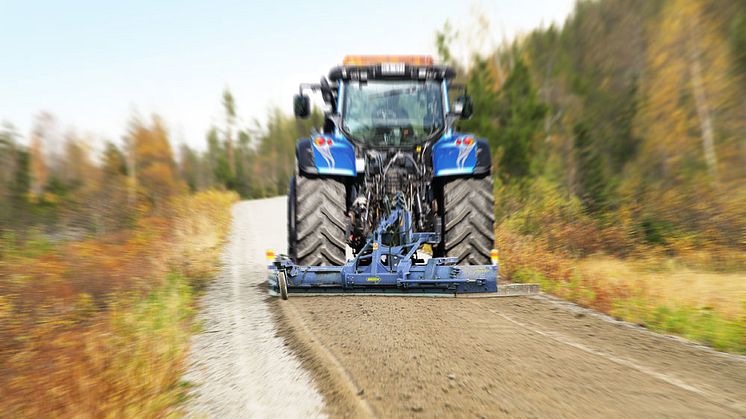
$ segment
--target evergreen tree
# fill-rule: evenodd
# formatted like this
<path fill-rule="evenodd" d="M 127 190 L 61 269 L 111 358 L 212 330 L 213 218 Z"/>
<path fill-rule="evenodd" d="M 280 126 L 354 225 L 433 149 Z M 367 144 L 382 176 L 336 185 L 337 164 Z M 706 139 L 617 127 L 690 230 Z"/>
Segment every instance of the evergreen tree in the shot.
<path fill-rule="evenodd" d="M 28 152 L 24 150 L 17 150 L 15 154 L 15 167 L 12 184 L 10 186 L 9 191 L 11 206 L 11 218 L 16 226 L 23 228 L 28 226 L 31 221 L 29 210 L 29 206 L 28 197 L 31 190 L 30 161 L 30 156 Z"/>
<path fill-rule="evenodd" d="M 536 140 L 548 108 L 539 99 L 535 88 L 532 83 L 528 67 L 524 64 L 523 60 L 519 58 L 503 86 L 501 88 L 497 103 L 497 113 L 498 127 L 495 138 L 495 144 L 500 152 L 500 160 L 498 170 L 505 181 L 522 178 L 531 174 L 531 163 L 537 147 Z"/>
<path fill-rule="evenodd" d="M 15 180 L 16 174 L 17 152 L 17 147 L 16 140 L 18 135 L 14 126 L 4 123 L 0 131 L 0 231 L 12 223 L 13 197 L 11 193 Z"/>
<path fill-rule="evenodd" d="M 596 213 L 600 212 L 607 207 L 607 195 L 606 191 L 607 183 L 604 168 L 603 160 L 596 149 L 594 147 L 594 143 L 586 124 L 580 122 L 575 125 L 574 130 L 575 137 L 574 146 L 575 160 L 577 165 L 578 183 L 578 195 L 584 204 L 591 212 Z"/>

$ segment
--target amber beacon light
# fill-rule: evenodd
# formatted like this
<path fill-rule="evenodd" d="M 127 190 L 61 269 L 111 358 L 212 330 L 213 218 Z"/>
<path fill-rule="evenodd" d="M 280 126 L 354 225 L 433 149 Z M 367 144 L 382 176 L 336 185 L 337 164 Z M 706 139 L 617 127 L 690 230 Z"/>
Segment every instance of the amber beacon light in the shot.
<path fill-rule="evenodd" d="M 372 65 L 384 63 L 399 63 L 412 65 L 433 66 L 433 58 L 430 56 L 408 55 L 349 55 L 344 57 L 343 65 L 348 66 L 357 66 Z"/>

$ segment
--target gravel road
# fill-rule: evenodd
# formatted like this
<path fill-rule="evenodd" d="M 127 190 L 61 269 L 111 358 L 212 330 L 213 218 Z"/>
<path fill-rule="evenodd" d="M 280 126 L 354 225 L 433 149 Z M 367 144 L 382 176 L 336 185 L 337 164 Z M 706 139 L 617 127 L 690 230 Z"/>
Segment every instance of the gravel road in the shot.
<path fill-rule="evenodd" d="M 709 417 L 746 417 L 746 359 L 723 354 L 673 338 L 658 335 L 547 297 L 494 298 L 314 297 L 292 297 L 279 303 L 284 334 L 305 361 L 305 365 L 317 374 L 333 416 L 343 416 L 354 410 L 360 416 L 395 417 L 604 417 Z M 342 376 L 337 365 L 345 366 Z"/>
<path fill-rule="evenodd" d="M 285 230 L 284 198 L 239 203 L 234 209 L 233 231 L 225 253 L 225 270 L 210 288 L 203 302 L 204 333 L 195 337 L 192 354 L 193 365 L 186 379 L 197 384 L 190 413 L 215 417 L 306 417 L 326 414 L 339 417 L 746 417 L 746 357 L 723 354 L 676 338 L 659 335 L 546 296 L 510 298 L 324 297 L 292 297 L 287 301 L 265 299 L 265 289 L 259 286 L 265 279 L 264 249 L 284 250 Z"/>
<path fill-rule="evenodd" d="M 232 228 L 223 256 L 223 268 L 221 274 L 211 284 L 201 302 L 202 311 L 199 316 L 204 330 L 193 338 L 190 359 L 191 366 L 184 379 L 195 386 L 187 408 L 189 416 L 223 418 L 246 417 L 268 418 L 295 417 L 301 418 L 323 416 L 323 399 L 312 383 L 312 379 L 296 357 L 289 352 L 281 338 L 277 336 L 266 295 L 266 249 L 286 252 L 286 199 L 282 197 L 262 200 L 245 201 L 234 205 Z"/>

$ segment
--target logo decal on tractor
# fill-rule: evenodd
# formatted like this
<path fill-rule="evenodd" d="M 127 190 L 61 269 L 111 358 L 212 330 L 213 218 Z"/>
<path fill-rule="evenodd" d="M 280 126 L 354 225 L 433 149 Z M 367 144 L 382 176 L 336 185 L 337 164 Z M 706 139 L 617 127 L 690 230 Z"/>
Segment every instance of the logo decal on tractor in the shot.
<path fill-rule="evenodd" d="M 458 169 L 464 169 L 466 161 L 472 150 L 474 149 L 476 142 L 473 137 L 465 137 L 463 138 L 458 138 L 456 141 L 457 146 L 459 147 L 459 151 L 458 156 L 456 161 Z"/>
<path fill-rule="evenodd" d="M 335 168 L 335 160 L 332 154 L 331 150 L 332 140 L 321 137 L 317 137 L 313 142 L 314 148 L 319 151 L 326 163 L 328 168 Z"/>

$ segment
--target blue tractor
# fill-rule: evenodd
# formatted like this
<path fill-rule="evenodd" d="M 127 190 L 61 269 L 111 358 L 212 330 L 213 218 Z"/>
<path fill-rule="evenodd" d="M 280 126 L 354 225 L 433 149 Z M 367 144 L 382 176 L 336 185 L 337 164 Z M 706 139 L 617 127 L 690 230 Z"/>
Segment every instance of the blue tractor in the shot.
<path fill-rule="evenodd" d="M 498 270 L 493 231 L 494 216 L 490 150 L 486 141 L 473 135 L 456 132 L 454 123 L 472 114 L 472 104 L 463 87 L 451 83 L 455 73 L 450 67 L 434 65 L 430 57 L 355 57 L 345 57 L 343 65 L 335 68 L 317 84 L 302 84 L 294 102 L 295 116 L 303 118 L 310 116 L 310 99 L 306 92 L 318 92 L 328 106 L 322 130 L 296 143 L 296 175 L 291 179 L 288 198 L 288 255 L 277 256 L 270 266 L 268 285 L 271 293 L 287 298 L 289 293 L 441 294 L 484 293 L 519 295 L 528 291 L 522 288 L 497 287 Z M 352 259 L 345 258 L 348 247 L 352 252 Z M 432 252 L 421 252 L 428 245 Z M 452 101 L 452 92 L 460 92 Z"/>
<path fill-rule="evenodd" d="M 436 232 L 440 241 L 431 244 L 433 257 L 453 257 L 458 264 L 486 265 L 490 263 L 490 253 L 494 244 L 494 217 L 490 151 L 487 141 L 472 134 L 458 133 L 453 126 L 460 119 L 469 118 L 472 113 L 472 104 L 463 87 L 450 83 L 456 74 L 452 68 L 433 64 L 432 57 L 414 56 L 347 56 L 343 65 L 335 68 L 317 84 L 301 84 L 299 93 L 294 99 L 295 117 L 306 118 L 310 113 L 310 99 L 306 92 L 318 92 L 329 107 L 322 130 L 298 141 L 296 147 L 296 173 L 290 183 L 288 202 L 288 257 L 299 265 L 318 266 L 322 265 L 339 266 L 346 262 L 346 245 L 356 255 L 363 249 L 368 239 L 397 203 L 412 216 L 412 232 Z"/>

